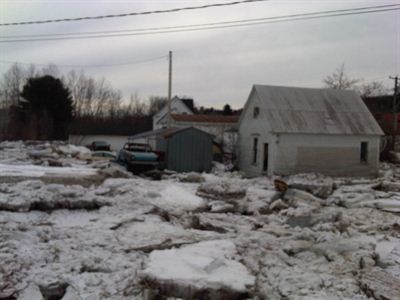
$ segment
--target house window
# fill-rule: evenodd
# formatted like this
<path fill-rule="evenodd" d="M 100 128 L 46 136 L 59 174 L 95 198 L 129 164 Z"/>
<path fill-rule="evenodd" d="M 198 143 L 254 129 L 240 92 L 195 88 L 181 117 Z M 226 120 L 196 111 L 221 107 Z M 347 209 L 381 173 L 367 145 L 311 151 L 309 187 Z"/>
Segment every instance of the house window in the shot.
<path fill-rule="evenodd" d="M 253 141 L 253 164 L 256 164 L 257 162 L 257 156 L 258 142 L 258 138 L 254 138 Z"/>
<path fill-rule="evenodd" d="M 258 116 L 260 111 L 259 107 L 254 107 L 253 112 L 253 118 L 257 118 Z"/>
<path fill-rule="evenodd" d="M 368 142 L 361 142 L 360 149 L 360 162 L 363 163 L 367 163 L 368 161 Z"/>

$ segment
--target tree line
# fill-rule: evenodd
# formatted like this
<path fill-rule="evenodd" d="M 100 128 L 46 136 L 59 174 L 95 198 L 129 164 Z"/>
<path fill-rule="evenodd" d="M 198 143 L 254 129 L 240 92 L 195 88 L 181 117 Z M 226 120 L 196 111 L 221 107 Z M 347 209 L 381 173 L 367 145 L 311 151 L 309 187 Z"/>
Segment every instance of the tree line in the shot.
<path fill-rule="evenodd" d="M 4 73 L 0 81 L 0 107 L 9 107 L 13 105 L 17 105 L 21 102 L 23 88 L 27 83 L 30 78 L 35 78 L 49 76 L 59 79 L 64 87 L 69 90 L 73 106 L 73 116 L 77 118 L 87 116 L 103 117 L 129 115 L 151 115 L 160 108 L 165 102 L 165 98 L 156 96 L 151 96 L 146 102 L 140 99 L 137 94 L 131 94 L 127 100 L 123 98 L 121 91 L 114 89 L 108 81 L 104 77 L 97 79 L 88 75 L 83 71 L 72 70 L 64 74 L 54 64 L 43 68 L 38 68 L 33 65 L 26 67 L 17 64 L 13 64 L 8 71 Z"/>
<path fill-rule="evenodd" d="M 137 93 L 130 95 L 128 99 L 124 99 L 121 92 L 113 87 L 104 77 L 98 79 L 88 75 L 83 71 L 72 70 L 63 74 L 54 64 L 43 68 L 38 68 L 33 65 L 26 67 L 14 63 L 3 75 L 0 80 L 0 111 L 9 118 L 8 126 L 2 135 L 10 139 L 66 139 L 70 131 L 83 134 L 91 130 L 98 133 L 105 132 L 135 132 L 136 130 L 151 129 L 151 116 L 164 106 L 166 102 L 166 97 L 152 96 L 146 101 L 140 99 Z"/>
<path fill-rule="evenodd" d="M 160 110 L 167 103 L 167 97 L 151 96 L 147 100 L 142 100 L 137 93 L 131 94 L 127 99 L 104 78 L 95 78 L 88 75 L 83 71 L 72 70 L 63 74 L 56 65 L 49 65 L 40 69 L 32 65 L 25 67 L 15 63 L 5 72 L 0 80 L 0 109 L 8 110 L 11 121 L 7 131 L 8 138 L 19 139 L 66 139 L 69 132 L 85 134 L 117 133 L 122 134 L 138 132 L 151 129 L 151 116 Z M 194 113 L 231 115 L 241 113 L 232 109 L 227 103 L 221 110 L 210 107 L 193 107 Z M 48 88 L 53 92 L 47 93 Z"/>

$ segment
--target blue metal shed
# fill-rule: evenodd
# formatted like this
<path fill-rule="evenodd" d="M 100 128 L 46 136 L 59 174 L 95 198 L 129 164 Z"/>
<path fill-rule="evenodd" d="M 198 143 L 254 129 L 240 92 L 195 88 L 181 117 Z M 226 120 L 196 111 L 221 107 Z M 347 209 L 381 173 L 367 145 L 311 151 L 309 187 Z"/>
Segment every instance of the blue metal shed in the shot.
<path fill-rule="evenodd" d="M 180 172 L 189 172 L 193 171 L 198 172 L 210 172 L 212 167 L 213 140 L 214 136 L 197 128 L 191 127 L 186 127 L 184 128 L 174 128 L 162 129 L 146 132 L 128 138 L 130 141 L 135 142 L 139 141 L 148 143 L 152 146 L 153 150 L 163 155 L 168 169 Z"/>

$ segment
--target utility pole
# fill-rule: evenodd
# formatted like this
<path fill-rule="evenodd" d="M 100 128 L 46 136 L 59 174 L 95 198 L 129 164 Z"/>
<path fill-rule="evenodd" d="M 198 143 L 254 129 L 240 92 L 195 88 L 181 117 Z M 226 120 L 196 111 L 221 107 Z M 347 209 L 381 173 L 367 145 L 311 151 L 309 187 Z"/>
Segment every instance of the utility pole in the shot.
<path fill-rule="evenodd" d="M 172 80 L 172 51 L 169 51 L 169 69 L 168 88 L 168 110 L 167 127 L 170 128 L 171 126 L 172 119 L 171 114 L 171 98 Z"/>
<path fill-rule="evenodd" d="M 392 150 L 395 150 L 396 138 L 397 131 L 398 125 L 398 110 L 397 106 L 398 86 L 398 80 L 399 76 L 397 75 L 393 77 L 391 76 L 389 76 L 389 78 L 394 80 L 394 86 L 393 105 L 392 109 L 393 119 L 393 124 L 392 145 Z"/>

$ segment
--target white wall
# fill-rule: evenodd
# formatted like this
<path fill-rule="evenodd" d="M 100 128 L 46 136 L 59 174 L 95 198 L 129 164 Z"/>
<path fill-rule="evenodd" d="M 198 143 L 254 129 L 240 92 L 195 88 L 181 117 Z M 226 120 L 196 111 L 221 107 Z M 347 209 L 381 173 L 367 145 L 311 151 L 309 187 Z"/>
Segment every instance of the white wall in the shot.
<path fill-rule="evenodd" d="M 258 130 L 251 134 L 247 135 L 239 135 L 238 158 L 239 156 L 239 169 L 245 172 L 249 176 L 272 175 L 273 171 L 274 161 L 276 149 L 276 136 Z M 264 161 L 264 143 L 268 143 L 269 152 L 268 155 L 268 167 L 267 171 L 263 171 Z M 258 142 L 256 161 L 257 162 L 253 163 L 253 158 L 254 154 L 253 149 L 254 139 L 257 138 Z"/>
<path fill-rule="evenodd" d="M 69 143 L 72 144 L 85 146 L 90 144 L 95 141 L 105 141 L 109 143 L 110 143 L 112 152 L 113 151 L 119 151 L 128 140 L 128 136 L 108 135 L 69 135 Z"/>
<path fill-rule="evenodd" d="M 375 176 L 378 172 L 380 136 L 331 135 L 311 134 L 271 134 L 266 116 L 263 112 L 262 105 L 256 94 L 252 92 L 243 112 L 239 123 L 238 150 L 238 156 L 239 168 L 249 176 L 259 176 L 265 173 L 269 175 L 275 174 L 282 175 L 306 172 L 318 172 L 334 176 Z M 360 145 L 362 141 L 368 142 L 369 148 L 368 163 L 360 163 Z M 269 144 L 268 172 L 263 172 L 264 142 Z M 257 162 L 253 165 L 253 141 L 256 136 L 258 139 Z M 260 113 L 255 119 L 253 115 L 254 107 L 260 107 Z"/>
<path fill-rule="evenodd" d="M 327 175 L 338 176 L 376 176 L 378 171 L 380 138 L 379 136 L 343 135 L 300 134 L 283 134 L 278 136 L 276 146 L 277 150 L 274 159 L 274 173 L 283 175 L 306 172 L 319 172 Z M 368 162 L 360 162 L 360 154 L 361 142 L 368 142 Z"/>
<path fill-rule="evenodd" d="M 245 172 L 249 176 L 260 176 L 263 172 L 263 158 L 264 154 L 263 151 L 264 143 L 269 143 L 269 158 L 268 169 L 265 173 L 269 175 L 272 175 L 275 153 L 276 149 L 275 136 L 269 133 L 270 129 L 267 122 L 265 113 L 263 112 L 261 103 L 256 94 L 252 91 L 246 104 L 241 116 L 238 127 L 238 161 L 239 169 Z M 253 145 L 254 137 L 258 139 L 257 159 L 255 165 L 253 162 Z M 259 114 L 255 119 L 253 116 L 254 107 L 259 107 Z"/>

